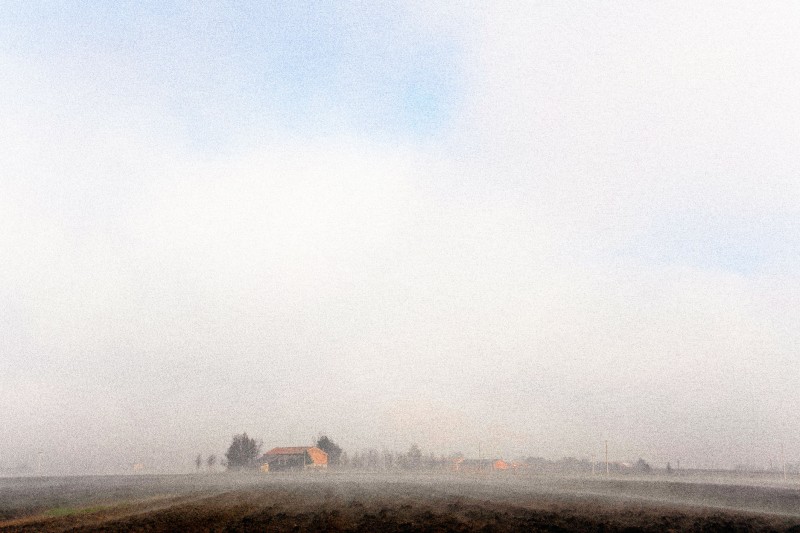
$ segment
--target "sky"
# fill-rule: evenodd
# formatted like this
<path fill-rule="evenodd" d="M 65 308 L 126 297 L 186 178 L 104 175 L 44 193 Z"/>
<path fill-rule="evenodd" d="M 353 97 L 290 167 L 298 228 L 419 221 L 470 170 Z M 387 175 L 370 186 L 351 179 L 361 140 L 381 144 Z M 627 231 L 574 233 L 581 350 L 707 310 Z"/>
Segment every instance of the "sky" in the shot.
<path fill-rule="evenodd" d="M 325 433 L 349 452 L 369 448 L 405 450 L 415 442 L 427 453 L 549 458 L 599 456 L 607 439 L 610 459 L 704 467 L 778 464 L 782 445 L 790 462 L 800 462 L 800 327 L 800 53 L 800 6 L 792 2 L 753 3 L 411 2 L 8 2 L 0 4 L 0 423 L 0 470 L 26 464 L 56 474 L 123 472 L 139 462 L 150 471 L 188 471 L 197 453 L 223 455 L 233 434 L 245 431 L 272 446 L 302 445 Z"/>

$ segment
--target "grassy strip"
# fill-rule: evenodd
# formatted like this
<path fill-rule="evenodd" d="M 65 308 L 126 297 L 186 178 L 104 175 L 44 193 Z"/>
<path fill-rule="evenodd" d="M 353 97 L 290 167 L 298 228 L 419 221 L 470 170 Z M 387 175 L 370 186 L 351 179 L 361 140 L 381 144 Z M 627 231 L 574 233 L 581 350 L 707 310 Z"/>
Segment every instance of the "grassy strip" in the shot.
<path fill-rule="evenodd" d="M 100 506 L 84 507 L 79 508 L 75 507 L 58 507 L 50 509 L 44 512 L 43 515 L 49 517 L 60 517 L 89 514 L 108 509 L 111 506 L 105 505 Z"/>

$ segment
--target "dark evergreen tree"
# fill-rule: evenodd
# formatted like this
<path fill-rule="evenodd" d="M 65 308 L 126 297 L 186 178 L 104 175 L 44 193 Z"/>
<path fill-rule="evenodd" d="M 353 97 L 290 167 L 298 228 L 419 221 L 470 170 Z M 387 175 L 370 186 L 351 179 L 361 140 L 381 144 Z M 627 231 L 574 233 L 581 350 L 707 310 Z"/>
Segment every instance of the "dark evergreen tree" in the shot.
<path fill-rule="evenodd" d="M 316 446 L 328 454 L 328 463 L 332 466 L 339 466 L 342 453 L 342 449 L 337 445 L 327 436 L 323 435 L 317 441 Z"/>
<path fill-rule="evenodd" d="M 651 467 L 644 459 L 640 458 L 636 463 L 634 466 L 634 469 L 639 472 L 649 473 L 652 469 Z"/>
<path fill-rule="evenodd" d="M 251 468 L 255 468 L 257 459 L 260 455 L 261 443 L 249 437 L 245 432 L 234 436 L 231 444 L 225 455 L 227 462 L 227 466 L 228 470 L 239 470 Z"/>

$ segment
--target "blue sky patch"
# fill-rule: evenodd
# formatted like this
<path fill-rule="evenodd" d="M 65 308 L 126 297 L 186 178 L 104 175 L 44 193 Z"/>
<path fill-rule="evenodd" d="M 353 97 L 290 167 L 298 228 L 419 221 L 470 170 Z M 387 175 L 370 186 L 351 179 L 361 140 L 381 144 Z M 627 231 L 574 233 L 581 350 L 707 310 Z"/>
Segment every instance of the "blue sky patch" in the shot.
<path fill-rule="evenodd" d="M 447 126 L 461 90 L 458 46 L 443 36 L 413 28 L 402 8 L 382 9 L 329 2 L 242 3 L 120 3 L 51 3 L 7 5 L 0 9 L 0 33 L 7 33 L 0 46 L 8 50 L 23 50 L 34 58 L 88 79 L 95 79 L 101 95 L 134 91 L 164 109 L 194 145 L 223 146 L 262 128 L 313 133 L 401 137 L 424 140 Z M 141 85 L 137 90 L 129 88 L 131 78 Z"/>
<path fill-rule="evenodd" d="M 794 220 L 778 217 L 770 220 L 734 219 L 717 220 L 713 218 L 687 214 L 683 217 L 664 220 L 652 226 L 621 251 L 621 255 L 641 258 L 653 263 L 682 265 L 711 270 L 721 270 L 746 275 L 753 274 L 770 263 L 791 264 L 800 259 L 800 230 Z"/>

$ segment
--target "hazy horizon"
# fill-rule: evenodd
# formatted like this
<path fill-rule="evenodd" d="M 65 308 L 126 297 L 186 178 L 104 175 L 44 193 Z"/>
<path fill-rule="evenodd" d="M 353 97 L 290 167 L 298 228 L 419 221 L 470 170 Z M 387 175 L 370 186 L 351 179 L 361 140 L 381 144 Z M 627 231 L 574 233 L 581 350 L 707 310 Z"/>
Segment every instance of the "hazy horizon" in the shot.
<path fill-rule="evenodd" d="M 800 5 L 790 2 L 634 3 L 516 2 L 259 3 L 115 3 L 5 2 L 0 5 L 0 432 L 0 469 L 41 462 L 42 473 L 109 472 L 136 462 L 158 471 L 187 470 L 198 453 L 223 455 L 233 434 L 244 431 L 271 446 L 301 445 L 324 433 L 347 450 L 420 447 L 426 452 L 500 456 L 599 457 L 608 439 L 611 458 L 710 467 L 779 462 L 782 445 L 788 462 L 800 462 L 800 327 L 800 72 Z"/>

